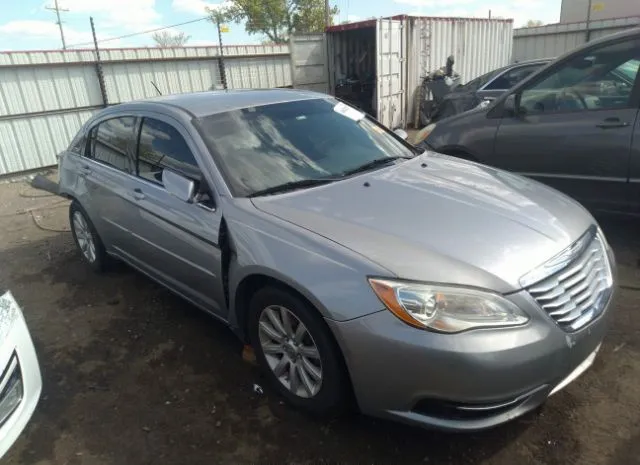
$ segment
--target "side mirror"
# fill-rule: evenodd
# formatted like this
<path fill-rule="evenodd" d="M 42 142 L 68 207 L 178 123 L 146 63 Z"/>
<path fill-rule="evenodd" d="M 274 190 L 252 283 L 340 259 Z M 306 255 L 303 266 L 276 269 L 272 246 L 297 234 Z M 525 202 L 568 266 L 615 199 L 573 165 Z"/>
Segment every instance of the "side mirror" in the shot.
<path fill-rule="evenodd" d="M 168 169 L 164 169 L 162 175 L 162 181 L 165 188 L 170 194 L 185 202 L 190 202 L 193 200 L 195 192 L 195 182 L 187 178 Z"/>
<path fill-rule="evenodd" d="M 404 130 L 400 128 L 398 128 L 393 131 L 398 137 L 399 137 L 404 140 L 407 140 L 409 136 L 407 132 Z"/>

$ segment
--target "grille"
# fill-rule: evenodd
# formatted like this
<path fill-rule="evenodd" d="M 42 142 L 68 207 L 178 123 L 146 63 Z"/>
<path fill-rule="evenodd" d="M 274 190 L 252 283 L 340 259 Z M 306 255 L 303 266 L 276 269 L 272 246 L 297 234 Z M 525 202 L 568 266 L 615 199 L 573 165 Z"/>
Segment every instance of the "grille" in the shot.
<path fill-rule="evenodd" d="M 611 270 L 604 242 L 600 235 L 592 231 L 567 250 L 567 263 L 560 270 L 528 287 L 527 290 L 540 306 L 562 329 L 568 332 L 576 331 L 586 325 L 602 313 L 610 298 L 613 287 Z"/>

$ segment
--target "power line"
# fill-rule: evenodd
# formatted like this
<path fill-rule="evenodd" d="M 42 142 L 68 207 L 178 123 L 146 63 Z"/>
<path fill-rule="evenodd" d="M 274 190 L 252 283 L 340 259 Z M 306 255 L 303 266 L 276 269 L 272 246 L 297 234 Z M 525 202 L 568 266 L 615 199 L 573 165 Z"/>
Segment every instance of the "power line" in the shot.
<path fill-rule="evenodd" d="M 164 30 L 197 22 L 210 19 L 210 16 L 206 16 L 200 18 L 184 22 L 152 29 L 133 33 L 128 34 L 120 36 L 108 38 L 96 41 L 99 43 L 122 39 L 131 37 L 139 35 L 147 34 Z M 88 45 L 92 45 L 94 42 L 86 42 L 68 46 L 72 48 Z"/>
<path fill-rule="evenodd" d="M 63 50 L 65 50 L 66 46 L 64 34 L 63 27 L 61 19 L 60 14 L 61 11 L 66 12 L 70 11 L 68 9 L 60 8 L 58 4 L 58 0 L 54 0 L 54 7 L 44 7 L 49 10 L 55 11 L 57 19 L 57 20 L 56 24 L 59 26 Z"/>

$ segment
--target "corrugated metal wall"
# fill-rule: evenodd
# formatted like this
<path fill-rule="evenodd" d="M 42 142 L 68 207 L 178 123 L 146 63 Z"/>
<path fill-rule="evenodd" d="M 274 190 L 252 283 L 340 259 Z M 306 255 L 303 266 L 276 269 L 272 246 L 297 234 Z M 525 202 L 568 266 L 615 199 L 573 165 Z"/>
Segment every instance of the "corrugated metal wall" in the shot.
<path fill-rule="evenodd" d="M 417 114 L 416 104 L 422 79 L 426 74 L 445 65 L 448 56 L 453 55 L 455 60 L 454 71 L 460 74 L 463 83 L 492 70 L 508 64 L 512 55 L 513 27 L 512 20 L 463 18 L 410 17 L 408 21 L 408 41 L 407 102 L 409 121 L 414 121 Z"/>
<path fill-rule="evenodd" d="M 538 58 L 551 58 L 559 56 L 587 42 L 587 36 L 592 40 L 631 28 L 640 26 L 640 17 L 623 18 L 594 21 L 590 22 L 588 31 L 586 22 L 560 24 L 555 24 L 532 28 L 522 28 L 514 30 L 513 54 L 512 61 L 519 61 Z"/>
<path fill-rule="evenodd" d="M 82 124 L 96 111 L 104 106 L 96 71 L 94 52 L 85 50 L 68 51 L 6 52 L 0 53 L 0 176 L 12 173 L 54 165 L 56 161 L 56 154 L 65 148 Z M 115 49 L 100 51 L 108 103 L 113 104 L 155 96 L 157 92 L 152 82 L 165 94 L 203 91 L 222 85 L 218 62 L 218 47 L 180 47 L 175 48 Z M 229 89 L 283 87 L 292 85 L 289 49 L 286 45 L 271 46 L 227 46 L 223 49 L 227 81 Z"/>

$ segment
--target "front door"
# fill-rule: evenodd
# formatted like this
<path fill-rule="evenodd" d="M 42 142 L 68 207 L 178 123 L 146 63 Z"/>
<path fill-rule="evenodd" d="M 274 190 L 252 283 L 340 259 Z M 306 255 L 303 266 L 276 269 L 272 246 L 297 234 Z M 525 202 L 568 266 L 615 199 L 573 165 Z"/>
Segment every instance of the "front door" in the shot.
<path fill-rule="evenodd" d="M 142 268 L 202 307 L 218 315 L 224 315 L 226 307 L 223 290 L 221 270 L 221 251 L 219 247 L 219 235 L 221 212 L 215 209 L 213 204 L 214 194 L 204 178 L 188 142 L 188 133 L 176 122 L 164 116 L 150 117 L 145 116 L 142 120 L 137 153 L 137 183 L 133 193 L 139 213 L 137 225 L 132 226 L 138 245 L 134 258 Z M 162 173 L 166 168 L 195 181 L 202 198 L 207 200 L 190 203 L 178 199 L 165 190 L 162 181 Z"/>
<path fill-rule="evenodd" d="M 640 64 L 640 40 L 627 39 L 594 47 L 559 63 L 520 89 L 516 95 L 516 115 L 502 118 L 497 132 L 493 156 L 486 160 L 489 164 L 535 178 L 568 194 L 593 209 L 616 211 L 629 211 L 628 197 L 630 153 L 633 131 L 638 111 L 638 68 Z"/>

